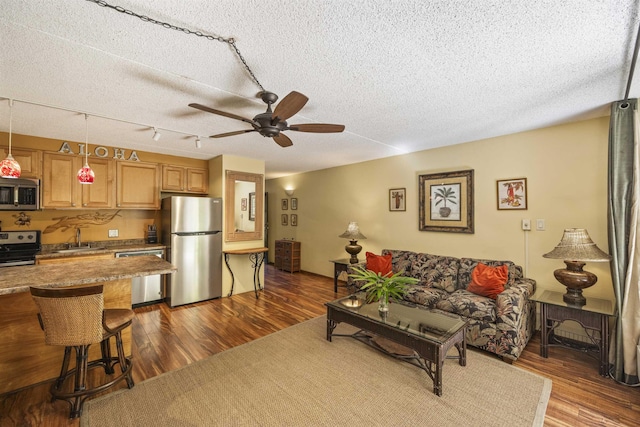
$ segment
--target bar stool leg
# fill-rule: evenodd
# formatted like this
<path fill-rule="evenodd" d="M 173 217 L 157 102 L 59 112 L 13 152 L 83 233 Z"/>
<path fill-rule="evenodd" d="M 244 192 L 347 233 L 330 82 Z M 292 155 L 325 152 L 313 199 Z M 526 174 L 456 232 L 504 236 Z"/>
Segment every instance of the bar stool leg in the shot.
<path fill-rule="evenodd" d="M 102 359 L 104 365 L 104 369 L 106 374 L 113 374 L 114 372 L 111 354 L 110 338 L 107 338 L 100 342 L 101 347 Z"/>
<path fill-rule="evenodd" d="M 115 335 L 116 340 L 116 344 L 119 362 L 122 374 L 123 373 L 127 372 L 126 376 L 126 380 L 128 388 L 130 389 L 134 387 L 134 382 L 132 377 L 131 366 L 130 362 L 125 356 L 121 333 L 119 330 Z"/>
<path fill-rule="evenodd" d="M 74 394 L 86 390 L 86 379 L 88 367 L 88 345 L 75 346 L 76 354 L 76 366 L 74 390 Z M 70 418 L 76 418 L 80 416 L 82 412 L 82 407 L 86 396 L 74 396 L 71 411 Z"/>
<path fill-rule="evenodd" d="M 52 399 L 51 400 L 52 404 L 56 400 L 56 396 L 54 391 L 61 391 L 62 387 L 63 387 L 64 381 L 67 376 L 68 367 L 70 358 L 71 347 L 65 347 L 63 361 L 61 368 L 60 375 L 51 388 Z"/>

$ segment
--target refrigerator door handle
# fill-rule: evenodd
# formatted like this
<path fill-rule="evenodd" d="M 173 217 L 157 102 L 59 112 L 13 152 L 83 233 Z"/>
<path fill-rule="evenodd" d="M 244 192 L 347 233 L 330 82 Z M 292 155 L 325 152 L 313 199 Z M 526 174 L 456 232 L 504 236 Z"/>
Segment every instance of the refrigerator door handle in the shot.
<path fill-rule="evenodd" d="M 171 233 L 178 236 L 193 236 L 210 235 L 214 235 L 219 233 L 222 231 L 209 231 L 205 232 L 177 232 Z"/>

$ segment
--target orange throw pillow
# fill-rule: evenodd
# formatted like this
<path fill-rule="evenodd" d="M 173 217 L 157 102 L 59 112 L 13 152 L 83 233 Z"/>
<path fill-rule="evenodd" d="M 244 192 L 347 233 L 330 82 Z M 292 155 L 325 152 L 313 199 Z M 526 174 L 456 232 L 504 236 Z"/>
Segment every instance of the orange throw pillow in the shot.
<path fill-rule="evenodd" d="M 366 269 L 380 274 L 384 276 L 389 275 L 392 271 L 392 254 L 382 255 L 377 255 L 370 252 L 366 252 Z"/>
<path fill-rule="evenodd" d="M 503 291 L 508 278 L 508 267 L 504 264 L 498 267 L 490 267 L 480 262 L 474 269 L 471 276 L 471 282 L 466 290 L 475 294 L 488 297 L 494 299 Z"/>

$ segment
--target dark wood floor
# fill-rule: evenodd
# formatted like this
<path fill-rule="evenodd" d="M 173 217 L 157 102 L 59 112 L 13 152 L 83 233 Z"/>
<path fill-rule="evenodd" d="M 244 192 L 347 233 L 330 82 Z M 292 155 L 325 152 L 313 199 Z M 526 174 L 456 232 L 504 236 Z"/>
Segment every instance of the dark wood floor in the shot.
<path fill-rule="evenodd" d="M 290 274 L 277 271 L 271 266 L 267 266 L 265 274 L 265 290 L 258 301 L 251 292 L 211 301 L 170 309 L 164 303 L 136 309 L 136 316 L 133 327 L 134 380 L 139 382 L 290 326 L 316 317 L 325 313 L 324 302 L 334 299 L 333 279 L 305 273 Z M 597 361 L 580 352 L 561 348 L 550 348 L 550 358 L 545 359 L 538 356 L 540 337 L 536 336 L 528 345 L 524 353 L 513 365 L 549 377 L 554 382 L 545 420 L 545 426 L 638 426 L 640 419 L 640 390 L 618 385 L 612 380 L 598 376 Z M 0 397 L 0 426 L 78 426 L 80 422 L 68 420 L 68 405 L 64 402 L 49 403 L 48 383 Z M 346 295 L 346 288 L 340 287 L 338 296 Z"/>

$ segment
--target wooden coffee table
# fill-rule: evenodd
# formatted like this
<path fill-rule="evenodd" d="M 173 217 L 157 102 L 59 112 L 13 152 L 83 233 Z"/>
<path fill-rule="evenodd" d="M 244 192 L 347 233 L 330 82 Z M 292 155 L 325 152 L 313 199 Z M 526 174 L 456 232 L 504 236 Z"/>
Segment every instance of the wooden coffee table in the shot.
<path fill-rule="evenodd" d="M 390 304 L 388 313 L 382 315 L 378 310 L 378 303 L 364 303 L 364 295 L 342 298 L 325 304 L 327 308 L 327 340 L 332 342 L 332 337 L 345 336 L 352 337 L 396 358 L 412 363 L 425 371 L 433 381 L 433 391 L 438 397 L 442 395 L 442 370 L 445 359 L 458 359 L 460 366 L 466 366 L 466 321 L 458 316 L 437 310 L 424 309 L 397 303 Z M 333 334 L 336 325 L 343 322 L 361 329 L 353 334 Z M 458 356 L 447 356 L 447 352 L 454 346 L 457 350 Z"/>

